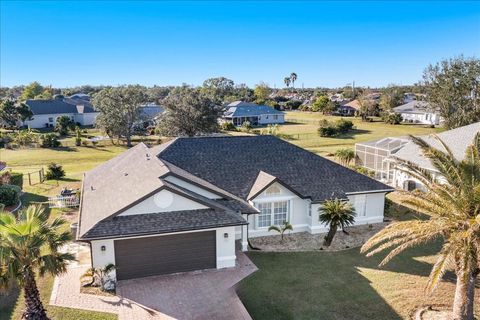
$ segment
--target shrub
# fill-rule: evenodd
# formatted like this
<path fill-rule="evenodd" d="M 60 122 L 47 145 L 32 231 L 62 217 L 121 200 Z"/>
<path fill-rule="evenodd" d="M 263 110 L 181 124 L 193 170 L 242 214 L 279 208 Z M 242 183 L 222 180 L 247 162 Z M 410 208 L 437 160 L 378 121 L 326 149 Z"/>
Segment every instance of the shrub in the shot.
<path fill-rule="evenodd" d="M 38 134 L 34 132 L 31 130 L 24 130 L 19 132 L 14 135 L 13 142 L 21 146 L 27 146 L 31 144 L 39 142 L 38 141 Z"/>
<path fill-rule="evenodd" d="M 18 186 L 12 185 L 0 185 L 0 203 L 7 207 L 12 205 L 19 204 L 18 203 L 20 199 L 21 190 Z"/>
<path fill-rule="evenodd" d="M 53 148 L 58 147 L 62 144 L 58 141 L 58 137 L 53 133 L 49 133 L 41 136 L 41 147 L 46 148 Z"/>
<path fill-rule="evenodd" d="M 80 146 L 81 144 L 82 139 L 81 138 L 81 132 L 79 127 L 77 127 L 76 132 L 75 142 L 76 146 Z"/>
<path fill-rule="evenodd" d="M 336 122 L 336 126 L 340 134 L 341 133 L 346 133 L 351 130 L 353 129 L 353 122 L 349 120 L 341 119 Z"/>
<path fill-rule="evenodd" d="M 80 143 L 84 146 L 87 147 L 88 145 L 88 140 L 84 140 Z"/>
<path fill-rule="evenodd" d="M 252 128 L 252 126 L 250 122 L 248 121 L 246 121 L 242 123 L 242 127 L 241 125 L 243 131 L 247 132 L 251 132 Z"/>
<path fill-rule="evenodd" d="M 318 134 L 322 137 L 332 137 L 337 136 L 337 135 L 346 133 L 353 129 L 353 122 L 352 122 L 348 120 L 341 119 L 337 121 L 334 123 L 325 119 L 320 121 L 319 122 Z"/>
<path fill-rule="evenodd" d="M 48 165 L 48 169 L 46 173 L 46 179 L 51 180 L 55 179 L 56 180 L 57 180 L 65 176 L 65 172 L 62 166 L 58 164 L 54 163 L 52 163 Z"/>
<path fill-rule="evenodd" d="M 221 130 L 228 131 L 237 131 L 237 129 L 233 123 L 229 122 L 223 122 L 220 127 L 221 127 Z"/>
<path fill-rule="evenodd" d="M 384 113 L 382 116 L 383 121 L 388 124 L 394 124 L 392 125 L 400 124 L 402 120 L 403 120 L 401 115 L 396 113 Z"/>
<path fill-rule="evenodd" d="M 303 102 L 299 100 L 289 100 L 289 101 L 285 103 L 285 106 L 290 109 L 292 110 L 296 110 L 297 109 L 301 106 Z"/>
<path fill-rule="evenodd" d="M 21 190 L 23 187 L 23 174 L 21 173 L 16 172 L 4 171 L 4 172 L 0 174 L 0 185 L 13 185 L 18 186 Z"/>
<path fill-rule="evenodd" d="M 62 136 L 67 134 L 69 130 L 73 130 L 75 128 L 75 124 L 71 119 L 71 118 L 65 115 L 61 116 L 56 119 L 55 131 L 59 132 L 60 136 L 61 134 Z"/>

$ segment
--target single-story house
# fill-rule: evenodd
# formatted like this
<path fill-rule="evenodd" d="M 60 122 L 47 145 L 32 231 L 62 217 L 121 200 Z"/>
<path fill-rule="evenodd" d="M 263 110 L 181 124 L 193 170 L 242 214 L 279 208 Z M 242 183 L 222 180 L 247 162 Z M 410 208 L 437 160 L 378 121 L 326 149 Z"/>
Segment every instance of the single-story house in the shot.
<path fill-rule="evenodd" d="M 408 162 L 415 164 L 426 170 L 430 171 L 433 176 L 441 179 L 441 177 L 427 158 L 424 157 L 419 147 L 407 137 L 389 137 L 371 141 L 359 143 L 355 144 L 356 161 L 356 165 L 362 166 L 375 172 L 375 178 L 393 187 L 407 190 L 420 189 L 423 187 L 421 182 L 411 176 L 404 170 L 403 163 Z M 448 147 L 453 153 L 455 157 L 459 160 L 464 158 L 467 146 L 471 144 L 475 136 L 480 130 L 480 121 L 473 124 L 442 132 L 437 135 Z M 437 140 L 431 136 L 422 136 L 429 144 L 442 150 L 443 148 Z"/>
<path fill-rule="evenodd" d="M 269 106 L 263 105 L 258 105 L 253 103 L 249 103 L 241 101 L 236 101 L 227 105 L 225 112 L 223 114 L 222 120 L 224 121 L 233 123 L 236 126 L 241 126 L 243 123 L 248 121 L 253 126 L 272 124 L 281 124 L 285 122 L 284 113 Z"/>
<path fill-rule="evenodd" d="M 225 137 L 210 137 L 178 138 L 151 148 L 141 143 L 84 174 L 77 240 L 90 243 L 93 267 L 102 267 L 110 263 L 116 264 L 115 276 L 118 280 L 202 269 L 234 267 L 236 262 L 236 246 L 246 251 L 248 247 L 248 238 L 272 235 L 267 228 L 288 221 L 293 225 L 293 232 L 324 233 L 329 228 L 319 222 L 318 210 L 324 200 L 338 198 L 352 203 L 356 211 L 355 224 L 380 223 L 384 218 L 384 197 L 393 188 L 273 136 L 255 136 Z"/>
<path fill-rule="evenodd" d="M 61 116 L 67 116 L 71 118 L 71 120 L 83 126 L 87 126 L 94 125 L 99 112 L 97 112 L 89 102 L 81 99 L 63 98 L 57 98 L 59 99 L 43 100 L 31 99 L 26 101 L 26 103 L 30 108 L 33 114 L 31 118 L 23 122 L 21 125 L 27 126 L 31 128 L 36 128 L 55 127 L 56 119 Z"/>
<path fill-rule="evenodd" d="M 354 116 L 359 109 L 360 111 L 360 106 L 358 100 L 354 100 L 350 101 L 341 103 L 336 109 L 336 113 L 343 116 Z"/>
<path fill-rule="evenodd" d="M 402 121 L 405 122 L 420 124 L 438 125 L 442 122 L 439 112 L 434 108 L 427 102 L 423 101 L 411 101 L 407 103 L 397 107 L 393 108 L 394 112 L 402 116 Z"/>

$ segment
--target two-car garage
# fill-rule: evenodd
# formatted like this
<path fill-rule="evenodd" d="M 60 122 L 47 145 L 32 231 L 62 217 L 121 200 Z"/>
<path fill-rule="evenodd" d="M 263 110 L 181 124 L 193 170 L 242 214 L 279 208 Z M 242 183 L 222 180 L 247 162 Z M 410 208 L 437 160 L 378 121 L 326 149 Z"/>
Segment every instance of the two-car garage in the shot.
<path fill-rule="evenodd" d="M 169 235 L 116 240 L 114 242 L 116 273 L 117 280 L 123 280 L 135 278 L 189 271 L 214 268 L 217 268 L 217 256 L 216 233 L 215 229 L 210 231 L 204 231 Z"/>

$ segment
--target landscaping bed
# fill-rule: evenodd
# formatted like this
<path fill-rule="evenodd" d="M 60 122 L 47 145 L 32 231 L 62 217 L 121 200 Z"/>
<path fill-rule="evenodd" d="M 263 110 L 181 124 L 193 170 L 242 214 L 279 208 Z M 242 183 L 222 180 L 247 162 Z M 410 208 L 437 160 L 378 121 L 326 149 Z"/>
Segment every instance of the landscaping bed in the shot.
<path fill-rule="evenodd" d="M 389 223 L 385 222 L 381 223 L 350 227 L 347 229 L 348 235 L 341 231 L 338 231 L 335 236 L 332 243 L 329 247 L 324 246 L 323 243 L 326 233 L 315 234 L 313 235 L 307 232 L 301 232 L 297 233 L 285 234 L 282 242 L 280 235 L 276 235 L 261 237 L 250 238 L 250 241 L 253 246 L 263 251 L 274 252 L 288 252 L 311 251 L 317 251 L 321 250 L 330 251 L 336 251 L 360 246 L 376 233 L 385 227 Z"/>

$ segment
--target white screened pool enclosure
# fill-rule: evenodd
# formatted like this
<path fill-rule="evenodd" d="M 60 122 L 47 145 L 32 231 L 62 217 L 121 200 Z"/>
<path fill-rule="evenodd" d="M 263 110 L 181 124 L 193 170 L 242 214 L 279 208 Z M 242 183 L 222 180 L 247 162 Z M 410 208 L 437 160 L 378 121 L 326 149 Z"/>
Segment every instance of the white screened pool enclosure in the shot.
<path fill-rule="evenodd" d="M 389 137 L 376 140 L 358 143 L 355 144 L 355 164 L 373 171 L 376 179 L 388 184 L 392 185 L 394 181 L 395 165 L 395 161 L 390 156 L 403 147 L 409 140 L 406 138 L 395 138 Z"/>

